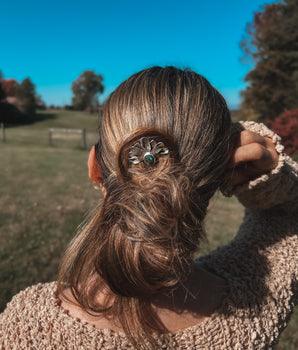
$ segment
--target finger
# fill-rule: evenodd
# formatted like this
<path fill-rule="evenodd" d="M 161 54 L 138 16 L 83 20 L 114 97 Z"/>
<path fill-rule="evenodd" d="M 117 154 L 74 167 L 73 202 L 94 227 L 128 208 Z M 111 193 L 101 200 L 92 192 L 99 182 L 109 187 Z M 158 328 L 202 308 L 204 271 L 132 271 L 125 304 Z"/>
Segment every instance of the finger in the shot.
<path fill-rule="evenodd" d="M 248 130 L 243 130 L 240 134 L 239 142 L 239 146 L 242 146 L 253 143 L 259 143 L 264 146 L 266 145 L 266 142 L 265 138 L 258 134 L 250 131 Z"/>
<path fill-rule="evenodd" d="M 228 183 L 232 186 L 234 186 L 248 182 L 248 178 L 247 174 L 243 171 L 237 170 L 238 169 L 234 169 L 232 170 L 226 174 L 225 178 L 227 182 Z"/>
<path fill-rule="evenodd" d="M 269 157 L 271 160 L 271 153 L 263 146 L 259 143 L 255 142 L 256 143 L 252 143 L 246 144 L 237 148 L 234 153 L 230 164 L 230 167 L 236 166 L 242 163 L 252 162 L 256 162 L 259 161 L 264 162 Z"/>
<path fill-rule="evenodd" d="M 279 159 L 279 154 L 277 153 L 275 145 L 271 138 L 265 137 L 264 136 L 266 143 L 266 147 L 271 154 L 273 165 L 272 164 L 272 169 L 276 167 L 278 163 Z"/>
<path fill-rule="evenodd" d="M 234 168 L 228 172 L 225 177 L 226 181 L 233 186 L 246 183 L 260 176 L 263 172 L 256 169 L 240 168 Z"/>

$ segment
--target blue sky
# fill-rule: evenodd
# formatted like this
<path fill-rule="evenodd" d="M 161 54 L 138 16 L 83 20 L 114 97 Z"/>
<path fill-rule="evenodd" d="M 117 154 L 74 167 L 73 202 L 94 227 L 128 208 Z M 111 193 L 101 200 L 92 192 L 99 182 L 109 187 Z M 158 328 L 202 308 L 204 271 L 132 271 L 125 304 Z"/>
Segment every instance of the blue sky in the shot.
<path fill-rule="evenodd" d="M 114 0 L 57 1 L 16 0 L 16 1 L 0 1 L 0 27 L 1 37 L 0 68 L 5 78 L 14 78 L 20 81 L 29 76 L 36 86 L 36 90 L 47 104 L 63 105 L 71 102 L 71 83 L 87 68 L 103 75 L 104 79 L 105 92 L 100 98 L 101 102 L 117 85 L 132 74 L 144 68 L 154 65 L 173 65 L 183 68 L 190 68 L 203 75 L 223 94 L 231 108 L 236 108 L 240 101 L 239 93 L 245 86 L 242 78 L 252 67 L 239 62 L 243 54 L 239 47 L 240 42 L 245 32 L 245 24 L 252 21 L 253 13 L 266 3 L 275 2 L 271 0 L 211 0 L 207 1 L 195 0 L 176 1 L 160 0 Z"/>

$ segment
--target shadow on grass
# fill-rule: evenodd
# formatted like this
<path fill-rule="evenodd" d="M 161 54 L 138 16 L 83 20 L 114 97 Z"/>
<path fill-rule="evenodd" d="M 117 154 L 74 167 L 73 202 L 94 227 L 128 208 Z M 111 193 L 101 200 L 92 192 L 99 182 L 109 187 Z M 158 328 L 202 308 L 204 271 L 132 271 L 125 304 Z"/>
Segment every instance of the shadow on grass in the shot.
<path fill-rule="evenodd" d="M 38 113 L 31 115 L 27 115 L 20 112 L 14 105 L 6 103 L 0 103 L 0 123 L 4 123 L 6 127 L 20 126 L 23 125 L 33 124 L 37 122 L 41 122 L 45 120 L 52 119 L 56 119 L 57 115 L 53 113 Z"/>
<path fill-rule="evenodd" d="M 57 119 L 57 115 L 56 114 L 48 113 L 44 113 L 40 114 L 37 114 L 28 116 L 22 115 L 22 116 L 18 118 L 17 122 L 13 122 L 13 123 L 10 122 L 4 123 L 6 128 L 7 126 L 8 128 L 21 126 L 30 125 L 47 120 L 52 120 Z"/>
<path fill-rule="evenodd" d="M 49 113 L 50 112 L 46 113 L 39 113 L 32 116 L 27 117 L 26 122 L 23 124 L 30 124 L 47 120 L 52 120 L 57 119 L 57 114 Z"/>

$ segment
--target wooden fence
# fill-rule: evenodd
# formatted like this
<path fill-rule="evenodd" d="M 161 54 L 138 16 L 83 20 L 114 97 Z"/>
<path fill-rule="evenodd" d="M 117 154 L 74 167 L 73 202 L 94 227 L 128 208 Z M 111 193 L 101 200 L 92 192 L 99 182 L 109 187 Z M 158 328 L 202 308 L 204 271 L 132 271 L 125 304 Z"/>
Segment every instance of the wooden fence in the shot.
<path fill-rule="evenodd" d="M 88 141 L 87 138 L 87 130 L 84 128 L 79 129 L 69 128 L 57 128 L 39 129 L 41 130 L 33 129 L 24 129 L 20 130 L 16 128 L 10 128 L 8 124 L 0 123 L 0 142 L 5 143 L 11 142 L 18 143 L 34 144 L 37 143 L 53 146 L 61 144 L 61 140 L 72 143 L 75 141 L 80 141 L 82 149 L 86 149 L 96 142 L 97 137 L 97 133 L 91 132 L 88 131 Z"/>
<path fill-rule="evenodd" d="M 4 123 L 1 123 L 1 130 L 2 142 L 6 142 L 6 135 Z"/>
<path fill-rule="evenodd" d="M 75 129 L 57 128 L 50 128 L 48 132 L 49 145 L 53 146 L 53 134 L 56 133 L 77 134 L 82 135 L 82 140 L 83 148 L 86 149 L 87 149 L 87 143 L 86 130 L 85 128 L 81 129 Z"/>

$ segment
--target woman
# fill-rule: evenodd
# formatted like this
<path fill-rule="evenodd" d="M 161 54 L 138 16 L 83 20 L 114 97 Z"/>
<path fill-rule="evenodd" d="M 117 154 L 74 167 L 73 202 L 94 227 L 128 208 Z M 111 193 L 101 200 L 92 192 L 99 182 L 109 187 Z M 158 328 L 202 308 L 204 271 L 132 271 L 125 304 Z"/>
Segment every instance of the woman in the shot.
<path fill-rule="evenodd" d="M 191 71 L 184 71 L 171 67 L 153 67 L 133 75 L 115 90 L 105 104 L 99 141 L 90 156 L 91 176 L 101 186 L 104 196 L 103 203 L 71 243 L 60 268 L 58 283 L 42 284 L 29 288 L 15 297 L 0 318 L 1 346 L 6 348 L 70 349 L 269 349 L 277 342 L 297 299 L 297 176 L 297 164 L 283 154 L 278 136 L 264 126 L 249 122 L 233 125 L 224 99 L 204 78 Z M 237 237 L 229 244 L 195 262 L 193 258 L 204 235 L 204 219 L 210 198 L 219 187 L 227 195 L 236 194 L 247 210 Z"/>

